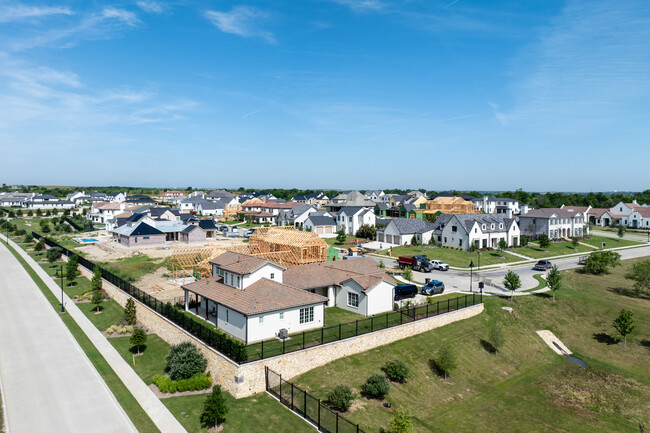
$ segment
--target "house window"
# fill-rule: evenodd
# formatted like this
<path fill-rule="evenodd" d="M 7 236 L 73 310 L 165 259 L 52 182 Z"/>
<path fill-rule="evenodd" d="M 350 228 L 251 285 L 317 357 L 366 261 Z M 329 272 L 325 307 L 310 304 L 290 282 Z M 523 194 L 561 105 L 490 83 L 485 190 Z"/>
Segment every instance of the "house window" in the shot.
<path fill-rule="evenodd" d="M 495 225 L 493 224 L 491 224 L 491 229 L 494 229 Z"/>
<path fill-rule="evenodd" d="M 437 238 L 438 242 L 441 242 L 441 236 L 438 236 Z"/>
<path fill-rule="evenodd" d="M 226 309 L 226 322 L 229 322 L 229 311 L 230 310 Z"/>
<path fill-rule="evenodd" d="M 236 287 L 239 288 L 240 277 L 238 275 L 236 278 Z"/>
<path fill-rule="evenodd" d="M 475 233 L 479 232 L 478 231 L 477 227 L 476 229 L 475 227 Z"/>
<path fill-rule="evenodd" d="M 452 232 L 457 232 L 457 226 L 452 226 Z"/>
<path fill-rule="evenodd" d="M 500 230 L 501 229 L 503 229 L 503 225 L 501 222 L 499 225 Z"/>
<path fill-rule="evenodd" d="M 459 239 L 459 246 L 462 247 L 462 239 Z"/>
<path fill-rule="evenodd" d="M 486 228 L 486 224 L 482 224 L 482 230 L 485 230 Z"/>
<path fill-rule="evenodd" d="M 447 237 L 444 238 L 444 243 L 447 243 Z"/>
<path fill-rule="evenodd" d="M 260 316 L 259 319 L 259 323 L 262 324 L 264 320 L 264 316 Z"/>
<path fill-rule="evenodd" d="M 147 240 L 151 238 L 149 236 L 145 236 L 144 238 L 143 236 L 143 240 Z"/>
<path fill-rule="evenodd" d="M 359 304 L 359 295 L 356 293 L 348 292 L 347 297 L 347 305 L 351 307 L 358 308 Z"/>
<path fill-rule="evenodd" d="M 283 320 L 284 318 L 284 312 L 280 312 L 279 315 L 280 320 Z"/>
<path fill-rule="evenodd" d="M 300 318 L 299 322 L 300 324 L 309 323 L 314 321 L 314 307 L 308 307 L 306 308 L 301 308 L 300 311 Z"/>
<path fill-rule="evenodd" d="M 270 279 L 274 279 L 274 273 L 271 273 L 270 275 Z"/>

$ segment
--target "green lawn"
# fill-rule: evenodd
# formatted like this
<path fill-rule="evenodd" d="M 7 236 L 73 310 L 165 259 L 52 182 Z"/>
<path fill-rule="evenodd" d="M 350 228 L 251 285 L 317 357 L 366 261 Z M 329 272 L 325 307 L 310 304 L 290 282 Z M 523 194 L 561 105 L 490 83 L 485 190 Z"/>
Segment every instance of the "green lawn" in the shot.
<path fill-rule="evenodd" d="M 130 337 L 126 336 L 122 337 L 109 338 L 108 340 L 120 354 L 134 369 L 143 381 L 148 385 L 152 383 L 154 375 L 164 375 L 166 365 L 165 358 L 171 346 L 155 334 L 148 334 L 146 345 L 139 348 L 142 355 L 135 358 L 135 366 L 133 366 L 133 354 L 138 352 L 129 342 Z"/>
<path fill-rule="evenodd" d="M 357 237 L 353 236 L 346 236 L 346 241 L 342 244 L 337 241 L 336 237 L 328 238 L 322 238 L 329 246 L 333 246 L 341 248 L 345 248 L 349 247 L 351 243 L 353 243 L 355 239 L 359 239 Z"/>
<path fill-rule="evenodd" d="M 400 256 L 410 256 L 424 254 L 430 259 L 441 260 L 451 266 L 457 267 L 468 268 L 470 263 L 473 262 L 476 269 L 478 266 L 478 254 L 474 253 L 437 247 L 423 246 L 401 246 L 392 248 L 392 255 L 395 259 Z M 481 252 L 481 266 L 514 262 L 524 260 L 521 258 L 505 253 L 502 258 L 498 252 L 494 251 Z M 384 250 L 381 254 L 388 254 L 388 250 Z"/>
<path fill-rule="evenodd" d="M 130 281 L 137 281 L 145 275 L 154 272 L 162 266 L 166 266 L 166 259 L 158 258 L 152 258 L 142 253 L 140 253 L 133 256 L 125 258 L 121 258 L 111 262 L 103 262 L 99 263 L 102 267 L 123 278 Z"/>
<path fill-rule="evenodd" d="M 77 324 L 72 317 L 65 313 L 60 315 L 62 320 L 103 379 L 119 403 L 125 411 L 140 433 L 153 433 L 160 432 L 159 430 L 110 366 Z M 12 247 L 8 248 L 19 261 L 40 289 L 51 306 L 58 312 L 60 307 L 59 301 L 52 293 L 34 271 Z"/>
<path fill-rule="evenodd" d="M 235 399 L 229 394 L 225 392 L 226 404 L 229 409 L 222 433 L 237 433 L 241 432 L 254 433 L 281 432 L 309 433 L 314 432 L 313 428 L 299 417 L 291 413 L 276 400 L 265 393 L 242 399 Z M 200 425 L 200 417 L 207 394 L 167 398 L 161 400 L 181 423 L 189 433 L 208 433 Z"/>
<path fill-rule="evenodd" d="M 325 325 L 326 327 L 338 325 L 340 323 L 348 323 L 353 322 L 357 320 L 365 319 L 365 316 L 337 307 L 332 307 L 328 308 L 325 308 L 324 312 L 325 318 Z"/>
<path fill-rule="evenodd" d="M 581 274 L 579 270 L 563 271 L 565 287 L 556 293 L 557 303 L 552 303 L 547 294 L 517 297 L 514 303 L 500 297 L 484 297 L 486 311 L 481 315 L 356 355 L 340 359 L 295 378 L 293 383 L 321 398 L 336 384 L 347 384 L 358 391 L 366 377 L 379 370 L 387 359 L 400 358 L 411 367 L 414 376 L 405 384 L 392 384 L 388 399 L 394 405 L 392 410 L 364 398 L 358 398 L 353 409 L 346 416 L 367 431 L 377 431 L 382 425 L 386 428 L 395 408 L 409 408 L 414 415 L 414 432 L 444 431 L 519 432 L 543 431 L 564 432 L 639 432 L 639 424 L 649 425 L 650 417 L 646 404 L 650 399 L 650 371 L 647 367 L 650 342 L 650 299 L 634 297 L 630 282 L 623 277 L 632 260 L 608 275 L 598 277 Z M 458 367 L 447 380 L 440 379 L 430 365 L 443 341 L 450 341 L 458 359 Z M 582 369 L 552 351 L 534 331 L 549 328 L 578 357 L 590 365 L 591 369 Z M 628 349 L 624 349 L 611 324 L 621 308 L 633 310 L 638 329 L 628 338 Z M 496 356 L 488 351 L 488 323 L 499 322 L 506 342 Z M 502 310 L 502 306 L 513 307 L 514 315 Z"/>
<path fill-rule="evenodd" d="M 548 248 L 544 249 L 540 247 L 531 245 L 525 247 L 513 249 L 513 251 L 533 258 L 540 258 L 571 254 L 583 252 L 590 252 L 595 251 L 594 249 L 584 245 L 579 244 L 575 250 L 571 242 L 563 242 L 552 242 Z"/>
<path fill-rule="evenodd" d="M 641 242 L 631 240 L 615 238 L 607 237 L 603 236 L 593 235 L 590 239 L 586 239 L 582 240 L 582 242 L 601 248 L 603 242 L 605 242 L 605 248 L 611 248 L 642 245 Z"/>
<path fill-rule="evenodd" d="M 125 310 L 115 301 L 111 299 L 103 301 L 100 307 L 100 313 L 96 315 L 96 306 L 91 303 L 79 303 L 75 305 L 82 311 L 95 326 L 98 330 L 103 331 L 120 320 L 123 316 Z"/>
<path fill-rule="evenodd" d="M 542 276 L 541 274 L 534 274 L 533 277 L 534 278 L 538 281 L 538 285 L 536 287 L 529 289 L 523 290 L 520 292 L 528 292 L 538 290 L 543 288 L 546 287 L 546 281 Z"/>

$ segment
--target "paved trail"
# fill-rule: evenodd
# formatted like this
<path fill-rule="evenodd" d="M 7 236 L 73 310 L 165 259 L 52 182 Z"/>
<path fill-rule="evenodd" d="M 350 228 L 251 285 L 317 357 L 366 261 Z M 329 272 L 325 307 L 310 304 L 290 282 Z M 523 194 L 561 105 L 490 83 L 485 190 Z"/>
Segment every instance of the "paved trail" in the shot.
<path fill-rule="evenodd" d="M 55 433 L 121 433 L 137 431 L 85 354 L 31 278 L 3 244 L 0 248 L 0 324 L 0 379 L 4 393 L 8 425 L 10 433 L 50 432 Z"/>

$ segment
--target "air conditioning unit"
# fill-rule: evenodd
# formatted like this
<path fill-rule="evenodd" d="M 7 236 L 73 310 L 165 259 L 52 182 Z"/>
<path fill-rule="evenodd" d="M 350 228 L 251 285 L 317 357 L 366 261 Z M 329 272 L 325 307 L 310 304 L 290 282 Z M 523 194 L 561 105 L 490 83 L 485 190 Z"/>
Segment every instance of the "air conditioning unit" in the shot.
<path fill-rule="evenodd" d="M 288 337 L 288 330 L 285 328 L 283 328 L 279 330 L 278 334 L 278 338 L 283 339 L 289 338 Z"/>

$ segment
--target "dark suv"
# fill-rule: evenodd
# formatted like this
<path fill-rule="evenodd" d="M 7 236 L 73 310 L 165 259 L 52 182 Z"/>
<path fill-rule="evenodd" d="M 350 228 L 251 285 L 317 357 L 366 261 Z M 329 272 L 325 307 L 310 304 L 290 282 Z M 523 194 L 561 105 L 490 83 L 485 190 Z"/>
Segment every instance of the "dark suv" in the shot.
<path fill-rule="evenodd" d="M 425 295 L 429 295 L 442 294 L 444 291 L 445 287 L 444 283 L 438 280 L 431 280 L 425 285 L 421 288 L 421 293 Z"/>
<path fill-rule="evenodd" d="M 545 271 L 549 269 L 551 269 L 552 266 L 550 261 L 548 260 L 539 260 L 533 269 L 536 270 Z"/>
<path fill-rule="evenodd" d="M 403 284 L 397 285 L 394 289 L 394 298 L 399 299 L 409 297 L 414 297 L 418 294 L 418 289 L 416 285 L 412 284 Z"/>

